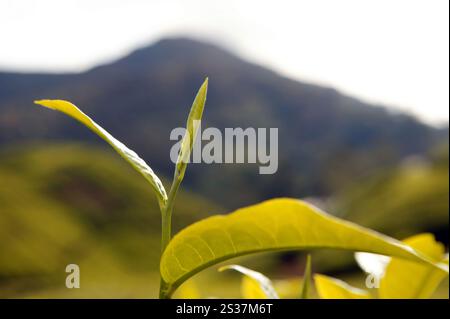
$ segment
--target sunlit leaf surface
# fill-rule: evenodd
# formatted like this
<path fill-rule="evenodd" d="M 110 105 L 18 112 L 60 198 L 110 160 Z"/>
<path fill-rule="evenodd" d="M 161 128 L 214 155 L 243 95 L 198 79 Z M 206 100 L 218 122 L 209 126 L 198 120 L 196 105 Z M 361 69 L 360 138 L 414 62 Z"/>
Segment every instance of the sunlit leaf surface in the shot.
<path fill-rule="evenodd" d="M 242 280 L 241 289 L 242 297 L 245 299 L 280 299 L 274 288 L 272 283 L 270 279 L 264 275 L 260 273 L 242 266 L 236 265 L 229 265 L 220 268 L 219 271 L 223 271 L 229 269 L 237 271 L 244 275 Z"/>
<path fill-rule="evenodd" d="M 380 282 L 379 295 L 380 298 L 400 298 L 404 299 L 417 298 L 430 298 L 439 284 L 448 274 L 438 270 L 428 265 L 416 263 L 406 260 L 396 258 L 392 258 L 386 269 L 385 273 Z M 432 234 L 421 234 L 409 238 L 404 241 L 407 244 L 426 255 L 436 262 L 443 262 L 448 264 L 448 258 L 445 262 L 444 247 L 441 243 L 436 242 Z"/>
<path fill-rule="evenodd" d="M 322 275 L 316 274 L 314 278 L 316 289 L 318 294 L 321 299 L 370 299 L 370 294 L 366 291 L 353 287 L 342 281 L 335 278 L 330 277 Z"/>
<path fill-rule="evenodd" d="M 228 215 L 214 216 L 188 226 L 174 237 L 165 250 L 161 260 L 160 269 L 162 277 L 168 285 L 169 293 L 185 280 L 201 270 L 222 261 L 235 257 L 258 252 L 322 248 L 334 248 L 355 251 L 363 251 L 399 257 L 421 262 L 430 262 L 410 247 L 396 240 L 357 225 L 326 214 L 307 203 L 294 199 L 282 198 L 267 201 L 251 206 L 240 209 Z"/>
<path fill-rule="evenodd" d="M 181 178 L 183 178 L 186 168 L 194 143 L 196 139 L 199 127 L 197 126 L 201 120 L 206 100 L 208 85 L 208 78 L 206 78 L 204 82 L 200 88 L 195 98 L 193 103 L 187 120 L 186 127 L 186 133 L 181 143 L 181 146 L 176 165 L 177 173 Z"/>
<path fill-rule="evenodd" d="M 35 102 L 36 104 L 55 110 L 59 111 L 79 121 L 103 139 L 137 171 L 144 176 L 144 177 L 150 184 L 156 193 L 161 202 L 165 203 L 167 199 L 167 194 L 160 180 L 149 166 L 132 150 L 128 148 L 122 143 L 116 139 L 88 116 L 85 114 L 73 104 L 67 101 L 61 100 L 40 100 Z"/>

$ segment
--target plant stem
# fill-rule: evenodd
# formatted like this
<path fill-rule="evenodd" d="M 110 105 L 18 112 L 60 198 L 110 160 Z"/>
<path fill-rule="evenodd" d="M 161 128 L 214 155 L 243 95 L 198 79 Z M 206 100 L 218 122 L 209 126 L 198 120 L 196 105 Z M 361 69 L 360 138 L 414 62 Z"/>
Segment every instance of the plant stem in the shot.
<path fill-rule="evenodd" d="M 171 239 L 171 223 L 172 215 L 174 204 L 178 190 L 182 181 L 182 177 L 176 174 L 173 181 L 168 197 L 168 199 L 165 205 L 161 207 L 162 218 L 161 249 L 161 256 L 169 243 Z M 160 284 L 160 298 L 162 299 L 169 298 L 166 294 L 167 289 L 167 285 L 161 277 Z"/>
<path fill-rule="evenodd" d="M 300 299 L 308 299 L 309 297 L 309 293 L 311 282 L 311 256 L 312 255 L 308 254 L 306 260 L 306 264 L 303 279 L 301 288 Z"/>
<path fill-rule="evenodd" d="M 169 193 L 167 202 L 163 209 L 162 214 L 162 235 L 161 248 L 161 252 L 163 252 L 167 246 L 171 238 L 171 222 L 173 209 L 176 196 L 180 185 L 182 180 L 176 177 L 173 182 Z"/>

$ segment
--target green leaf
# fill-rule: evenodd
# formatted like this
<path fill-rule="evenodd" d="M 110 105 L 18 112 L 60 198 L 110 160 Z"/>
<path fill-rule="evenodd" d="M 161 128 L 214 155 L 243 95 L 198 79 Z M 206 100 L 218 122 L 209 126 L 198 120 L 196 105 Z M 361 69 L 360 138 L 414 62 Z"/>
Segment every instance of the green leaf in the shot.
<path fill-rule="evenodd" d="M 165 250 L 160 262 L 160 270 L 162 277 L 167 284 L 167 296 L 185 280 L 207 267 L 235 257 L 259 252 L 322 248 L 333 248 L 369 252 L 399 257 L 421 262 L 431 262 L 411 248 L 396 240 L 352 223 L 337 218 L 324 213 L 307 203 L 294 199 L 283 198 L 271 200 L 255 205 L 240 209 L 228 215 L 214 216 L 190 225 L 175 236 Z"/>
<path fill-rule="evenodd" d="M 199 125 L 199 121 L 201 121 L 204 108 L 206 100 L 208 85 L 208 78 L 206 78 L 204 82 L 200 88 L 195 98 L 193 103 L 187 120 L 186 127 L 186 133 L 182 140 L 180 150 L 177 161 L 175 174 L 178 178 L 183 179 L 193 146 L 197 136 Z"/>
<path fill-rule="evenodd" d="M 68 101 L 60 100 L 40 100 L 33 103 L 55 110 L 59 111 L 79 121 L 103 139 L 137 171 L 144 176 L 144 177 L 150 184 L 157 195 L 160 202 L 165 203 L 167 199 L 167 195 L 163 185 L 160 180 L 149 166 L 133 151 L 128 148 L 122 143 L 116 139 L 110 134 L 74 105 Z"/>
<path fill-rule="evenodd" d="M 343 281 L 338 279 L 322 275 L 316 274 L 314 278 L 316 289 L 318 294 L 321 299 L 370 299 L 370 295 L 367 291 L 356 288 L 349 285 Z"/>
<path fill-rule="evenodd" d="M 308 299 L 309 295 L 311 278 L 311 271 L 312 273 L 311 266 L 311 256 L 309 253 L 307 256 L 306 265 L 302 282 L 302 285 L 300 295 L 300 299 Z"/>
<path fill-rule="evenodd" d="M 409 261 L 396 258 L 392 258 L 386 268 L 385 273 L 380 282 L 379 295 L 380 298 L 387 298 L 391 299 L 396 298 L 406 299 L 419 298 L 430 298 L 440 283 L 448 274 L 438 270 L 428 265 L 420 264 Z M 432 234 L 425 233 L 414 236 L 404 240 L 405 243 L 419 251 L 436 262 L 446 262 L 444 252 L 444 246 L 440 243 L 436 242 Z"/>
<path fill-rule="evenodd" d="M 229 265 L 219 268 L 219 271 L 230 270 L 234 270 L 244 275 L 242 281 L 241 288 L 241 292 L 244 299 L 280 299 L 274 288 L 272 283 L 270 279 L 264 275 L 260 273 L 242 266 L 236 265 Z"/>

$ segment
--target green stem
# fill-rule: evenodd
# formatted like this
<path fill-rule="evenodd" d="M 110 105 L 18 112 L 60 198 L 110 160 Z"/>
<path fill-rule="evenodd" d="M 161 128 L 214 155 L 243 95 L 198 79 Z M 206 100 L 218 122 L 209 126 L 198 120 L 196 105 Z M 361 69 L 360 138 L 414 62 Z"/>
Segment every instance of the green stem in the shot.
<path fill-rule="evenodd" d="M 306 260 L 306 264 L 301 288 L 300 299 L 308 299 L 309 297 L 309 293 L 311 282 L 311 256 L 312 255 L 308 254 Z"/>
<path fill-rule="evenodd" d="M 174 176 L 174 180 L 171 187 L 166 204 L 161 207 L 162 219 L 161 247 L 161 256 L 164 251 L 169 243 L 171 239 L 171 222 L 173 209 L 178 190 L 182 182 L 182 178 L 178 174 Z M 170 297 L 166 294 L 167 290 L 167 285 L 161 277 L 160 284 L 160 293 L 159 298 L 163 299 Z"/>
<path fill-rule="evenodd" d="M 182 180 L 179 178 L 175 178 L 169 193 L 167 202 L 163 209 L 162 214 L 162 233 L 161 252 L 163 252 L 167 246 L 171 238 L 171 222 L 173 209 L 176 196 Z"/>

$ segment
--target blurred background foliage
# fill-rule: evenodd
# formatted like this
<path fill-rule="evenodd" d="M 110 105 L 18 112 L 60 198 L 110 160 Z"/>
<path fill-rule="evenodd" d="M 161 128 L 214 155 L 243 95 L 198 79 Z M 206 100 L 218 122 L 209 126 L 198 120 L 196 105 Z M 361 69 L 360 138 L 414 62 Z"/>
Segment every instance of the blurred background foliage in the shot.
<path fill-rule="evenodd" d="M 83 127 L 62 115 L 32 105 L 33 100 L 41 98 L 60 98 L 72 101 L 119 139 L 143 156 L 152 168 L 163 177 L 171 177 L 173 166 L 169 158 L 170 146 L 169 133 L 173 128 L 183 126 L 196 89 L 206 74 L 211 78 L 203 127 L 279 127 L 279 171 L 273 175 L 259 175 L 257 165 L 229 164 L 190 164 L 175 208 L 174 225 L 175 231 L 197 220 L 216 213 L 222 213 L 269 198 L 285 196 L 307 199 L 331 213 L 399 238 L 426 231 L 433 233 L 448 246 L 449 177 L 448 127 L 439 128 L 428 126 L 405 114 L 395 114 L 378 105 L 372 105 L 341 94 L 333 89 L 292 81 L 264 68 L 242 60 L 218 47 L 187 39 L 169 39 L 139 50 L 120 60 L 79 74 L 48 74 L 0 73 L 0 297 L 157 297 L 160 218 L 155 198 L 143 179 L 96 137 Z M 304 261 L 302 253 L 262 255 L 238 261 L 275 278 L 294 298 L 297 285 L 286 278 L 297 278 L 303 273 Z M 362 275 L 357 273 L 351 254 L 333 251 L 320 251 L 313 254 L 314 270 L 335 274 L 356 286 L 363 284 Z M 204 290 L 204 296 L 239 297 L 239 277 L 209 269 L 195 278 Z M 65 265 L 76 262 L 81 268 L 81 289 L 65 289 Z M 448 298 L 448 279 L 436 296 Z"/>

